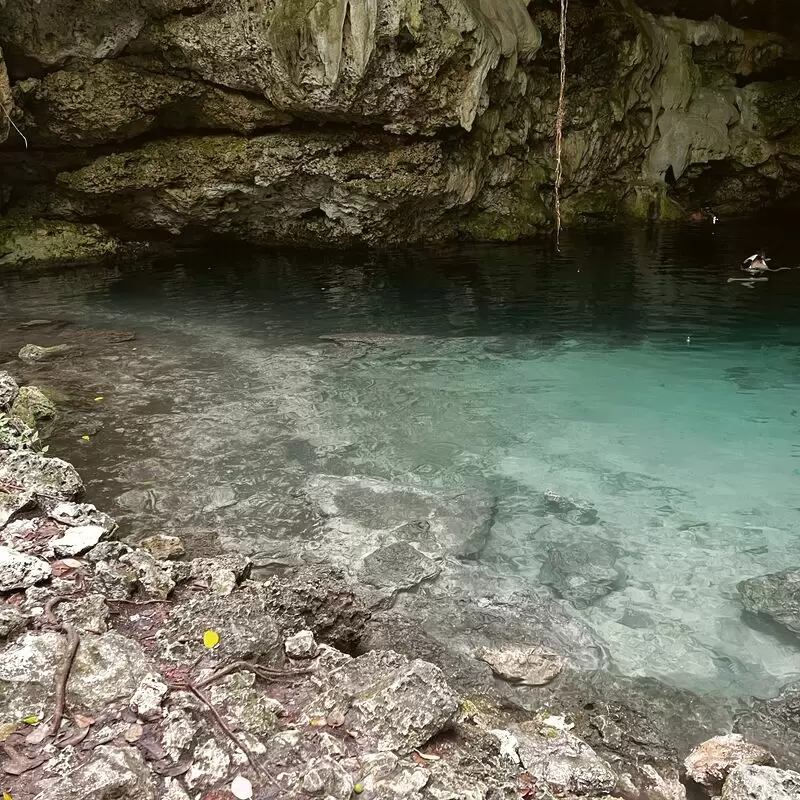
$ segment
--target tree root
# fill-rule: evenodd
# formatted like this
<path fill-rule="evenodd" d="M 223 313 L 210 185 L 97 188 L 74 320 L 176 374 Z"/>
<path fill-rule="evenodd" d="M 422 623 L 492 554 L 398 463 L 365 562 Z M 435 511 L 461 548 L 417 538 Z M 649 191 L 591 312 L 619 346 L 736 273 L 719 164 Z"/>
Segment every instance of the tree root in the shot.
<path fill-rule="evenodd" d="M 76 629 L 70 622 L 60 621 L 55 617 L 54 609 L 57 604 L 63 601 L 73 599 L 72 596 L 61 595 L 49 599 L 46 604 L 44 610 L 45 619 L 54 626 L 59 627 L 67 636 L 67 649 L 63 660 L 56 672 L 55 681 L 54 714 L 50 729 L 50 736 L 57 737 L 65 711 L 67 686 L 71 670 L 80 642 L 80 637 Z"/>
<path fill-rule="evenodd" d="M 245 661 L 237 661 L 218 669 L 209 677 L 195 683 L 195 685 L 201 689 L 206 687 L 226 676 L 234 672 L 241 670 L 246 670 L 251 672 L 263 680 L 268 681 L 272 681 L 310 674 L 312 670 L 308 669 L 286 670 L 280 670 L 267 667 Z"/>

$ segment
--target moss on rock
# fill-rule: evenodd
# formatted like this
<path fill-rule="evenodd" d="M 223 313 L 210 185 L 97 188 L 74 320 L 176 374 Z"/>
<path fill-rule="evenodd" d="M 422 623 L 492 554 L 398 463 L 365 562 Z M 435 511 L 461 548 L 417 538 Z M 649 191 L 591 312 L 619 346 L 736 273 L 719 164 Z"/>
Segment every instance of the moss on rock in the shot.
<path fill-rule="evenodd" d="M 99 260 L 117 253 L 120 244 L 118 240 L 98 225 L 49 220 L 33 220 L 11 219 L 0 225 L 0 267 L 70 263 Z"/>

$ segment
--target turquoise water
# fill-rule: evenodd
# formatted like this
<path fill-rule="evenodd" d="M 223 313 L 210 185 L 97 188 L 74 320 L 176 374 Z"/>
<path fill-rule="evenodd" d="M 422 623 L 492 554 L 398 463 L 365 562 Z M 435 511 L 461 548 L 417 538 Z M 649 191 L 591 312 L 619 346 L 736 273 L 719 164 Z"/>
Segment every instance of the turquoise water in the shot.
<path fill-rule="evenodd" d="M 103 428 L 75 459 L 103 501 L 113 505 L 135 534 L 171 527 L 203 547 L 240 548 L 264 564 L 291 564 L 312 522 L 300 488 L 314 474 L 360 475 L 428 488 L 486 488 L 499 498 L 491 535 L 469 588 L 477 596 L 511 594 L 519 588 L 561 593 L 541 572 L 553 547 L 613 564 L 618 580 L 585 601 L 563 601 L 594 630 L 614 669 L 706 691 L 767 695 L 800 674 L 800 649 L 741 618 L 735 583 L 766 572 L 800 566 L 800 348 L 800 270 L 779 273 L 752 288 L 727 282 L 740 258 L 771 241 L 774 264 L 792 265 L 791 241 L 763 224 L 569 235 L 558 255 L 543 246 L 477 247 L 382 254 L 206 254 L 109 274 L 90 269 L 64 278 L 8 279 L 2 289 L 9 318 L 54 317 L 136 329 L 141 337 L 134 352 L 100 358 L 90 387 L 109 397 Z M 548 491 L 573 500 L 577 509 L 564 514 L 543 499 Z"/>

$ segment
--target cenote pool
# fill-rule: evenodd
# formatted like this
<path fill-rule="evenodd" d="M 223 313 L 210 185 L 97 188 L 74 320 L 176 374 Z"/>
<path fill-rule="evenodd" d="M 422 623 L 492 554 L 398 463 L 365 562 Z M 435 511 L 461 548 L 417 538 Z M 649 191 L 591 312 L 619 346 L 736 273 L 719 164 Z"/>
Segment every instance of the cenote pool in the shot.
<path fill-rule="evenodd" d="M 762 222 L 567 234 L 557 255 L 547 245 L 475 246 L 384 253 L 212 252 L 122 269 L 89 268 L 36 275 L 5 275 L 0 289 L 5 329 L 0 342 L 7 368 L 21 372 L 12 355 L 23 322 L 37 318 L 136 331 L 132 346 L 85 359 L 27 368 L 24 378 L 67 386 L 72 413 L 53 446 L 79 467 L 95 501 L 117 515 L 130 535 L 174 530 L 196 551 L 239 549 L 269 569 L 293 565 L 314 551 L 314 519 L 301 489 L 316 476 L 359 476 L 432 491 L 482 492 L 495 498 L 488 541 L 473 561 L 465 589 L 476 597 L 526 590 L 561 596 L 568 610 L 588 625 L 607 655 L 607 668 L 629 675 L 653 676 L 690 689 L 732 695 L 769 695 L 800 674 L 800 649 L 743 617 L 736 586 L 743 579 L 800 565 L 800 271 L 780 272 L 751 288 L 726 282 L 742 258 L 765 244 L 776 266 L 800 264 L 785 231 Z M 25 339 L 38 343 L 46 327 L 26 329 Z"/>

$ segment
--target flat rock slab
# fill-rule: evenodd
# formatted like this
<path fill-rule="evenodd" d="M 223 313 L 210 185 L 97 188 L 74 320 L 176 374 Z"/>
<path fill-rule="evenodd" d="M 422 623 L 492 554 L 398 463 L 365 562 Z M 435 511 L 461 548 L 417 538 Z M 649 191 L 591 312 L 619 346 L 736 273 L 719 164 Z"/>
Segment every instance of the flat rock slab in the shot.
<path fill-rule="evenodd" d="M 740 766 L 733 770 L 725 782 L 722 793 L 722 800 L 800 800 L 800 773 L 763 766 Z"/>
<path fill-rule="evenodd" d="M 0 483 L 23 486 L 36 496 L 57 500 L 74 500 L 83 492 L 84 488 L 81 478 L 72 465 L 58 458 L 50 458 L 38 453 L 26 451 L 0 451 Z"/>
<path fill-rule="evenodd" d="M 765 748 L 747 741 L 739 733 L 715 737 L 698 745 L 686 759 L 684 763 L 688 777 L 697 783 L 707 787 L 719 787 L 734 768 L 744 765 L 756 765 L 773 766 L 776 760 Z"/>
<path fill-rule="evenodd" d="M 97 525 L 85 525 L 68 528 L 61 538 L 53 540 L 51 544 L 56 555 L 62 557 L 80 555 L 95 546 L 105 534 L 104 528 Z"/>
<path fill-rule="evenodd" d="M 378 750 L 393 750 L 404 755 L 421 746 L 452 724 L 458 709 L 458 698 L 446 682 L 441 670 L 428 662 L 410 659 L 391 651 L 371 651 L 336 670 L 328 679 L 328 685 L 308 709 L 310 717 L 340 715 L 344 720 L 344 728 L 365 744 Z"/>
<path fill-rule="evenodd" d="M 449 555 L 457 557 L 473 557 L 481 552 L 489 535 L 495 508 L 495 497 L 479 489 L 467 489 L 462 492 L 437 492 L 385 481 L 359 477 L 314 476 L 305 486 L 306 495 L 323 518 L 320 538 L 314 542 L 310 551 L 348 568 L 379 546 L 401 541 L 411 543 L 427 556 Z"/>
<path fill-rule="evenodd" d="M 545 685 L 554 679 L 563 670 L 564 662 L 560 655 L 546 648 L 539 646 L 532 647 L 514 647 L 484 650 L 480 655 L 481 659 L 490 665 L 494 673 L 505 680 L 534 686 Z"/>
<path fill-rule="evenodd" d="M 26 589 L 49 578 L 51 574 L 51 568 L 48 563 L 34 556 L 19 552 L 8 547 L 0 546 L 0 592 L 6 592 L 19 589 Z"/>
<path fill-rule="evenodd" d="M 439 565 L 407 542 L 397 542 L 377 549 L 365 557 L 359 576 L 361 582 L 380 588 L 401 589 L 410 589 L 425 581 L 436 577 L 440 571 Z"/>
<path fill-rule="evenodd" d="M 744 607 L 749 612 L 762 615 L 783 626 L 795 634 L 800 635 L 800 570 L 787 570 L 745 580 L 739 583 L 737 587 Z"/>

